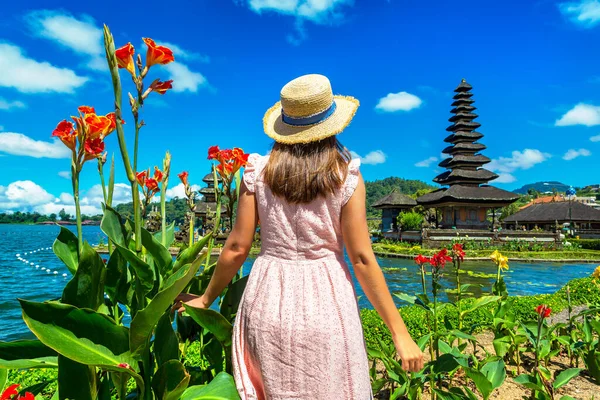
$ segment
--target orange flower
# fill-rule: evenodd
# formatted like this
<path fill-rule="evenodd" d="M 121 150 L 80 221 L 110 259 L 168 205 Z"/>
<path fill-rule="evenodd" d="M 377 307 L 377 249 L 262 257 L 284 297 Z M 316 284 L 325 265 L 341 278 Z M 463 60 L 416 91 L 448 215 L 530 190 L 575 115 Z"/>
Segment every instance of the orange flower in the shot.
<path fill-rule="evenodd" d="M 162 182 L 163 178 L 163 172 L 160 170 L 155 166 L 154 179 L 158 182 Z"/>
<path fill-rule="evenodd" d="M 184 171 L 179 174 L 178 175 L 178 176 L 183 184 L 185 185 L 183 186 L 188 186 L 188 175 L 189 175 L 187 171 Z"/>
<path fill-rule="evenodd" d="M 229 163 L 222 163 L 218 165 L 217 165 L 216 169 L 218 173 L 222 176 L 225 176 L 233 172 L 233 165 Z"/>
<path fill-rule="evenodd" d="M 218 160 L 223 163 L 224 162 L 230 161 L 233 157 L 233 155 L 232 150 L 228 149 L 223 149 L 225 150 L 221 150 L 218 155 Z"/>
<path fill-rule="evenodd" d="M 102 138 L 112 131 L 110 129 L 112 125 L 112 120 L 106 116 L 99 116 L 95 114 L 87 114 L 84 118 L 85 122 L 87 126 L 87 138 L 94 139 L 100 137 Z"/>
<path fill-rule="evenodd" d="M 140 186 L 144 186 L 146 181 L 147 175 L 147 171 L 137 172 L 136 177 L 137 181 Z"/>
<path fill-rule="evenodd" d="M 173 80 L 169 80 L 164 82 L 158 81 L 150 86 L 153 91 L 163 95 L 165 94 L 167 90 L 172 89 L 172 84 Z"/>
<path fill-rule="evenodd" d="M 547 305 L 538 305 L 535 310 L 538 315 L 542 318 L 544 319 L 549 317 L 552 311 Z"/>
<path fill-rule="evenodd" d="M 152 192 L 152 194 L 159 192 L 160 190 L 158 187 L 158 182 L 156 179 L 152 178 L 148 178 L 145 182 L 145 186 Z"/>
<path fill-rule="evenodd" d="M 111 133 L 116 129 L 116 117 L 114 112 L 112 112 L 104 116 L 110 120 L 110 124 L 105 133 L 104 132 L 104 136 L 106 136 Z M 122 119 L 121 118 L 121 123 L 123 126 L 126 122 Z"/>
<path fill-rule="evenodd" d="M 152 39 L 148 38 L 143 38 L 144 43 L 146 44 L 148 48 L 146 58 L 146 67 L 150 67 L 156 64 L 160 64 L 164 65 L 174 61 L 174 58 L 172 50 L 164 46 L 158 46 Z"/>
<path fill-rule="evenodd" d="M 218 146 L 210 146 L 208 150 L 208 160 L 217 159 L 220 152 L 220 150 Z"/>
<path fill-rule="evenodd" d="M 79 112 L 84 115 L 89 114 L 95 114 L 95 110 L 94 107 L 88 106 L 82 106 L 78 107 L 78 109 Z"/>
<path fill-rule="evenodd" d="M 57 137 L 71 150 L 75 151 L 77 134 L 74 130 L 73 123 L 66 120 L 62 120 L 57 126 L 53 132 L 51 136 Z"/>
<path fill-rule="evenodd" d="M 247 163 L 249 156 L 249 154 L 244 153 L 244 151 L 240 148 L 234 148 L 232 151 L 232 156 L 234 161 L 233 168 L 232 172 L 234 173 L 238 171 L 241 167 L 245 167 Z"/>
<path fill-rule="evenodd" d="M 84 144 L 85 157 L 84 160 L 87 161 L 96 158 L 101 155 L 105 148 L 104 142 L 101 138 L 97 137 L 98 138 L 91 138 L 86 140 Z"/>
<path fill-rule="evenodd" d="M 135 76 L 135 67 L 133 57 L 135 50 L 131 43 L 127 43 L 127 44 L 116 50 L 115 51 L 115 55 L 117 59 L 118 67 L 126 69 L 131 75 Z"/>

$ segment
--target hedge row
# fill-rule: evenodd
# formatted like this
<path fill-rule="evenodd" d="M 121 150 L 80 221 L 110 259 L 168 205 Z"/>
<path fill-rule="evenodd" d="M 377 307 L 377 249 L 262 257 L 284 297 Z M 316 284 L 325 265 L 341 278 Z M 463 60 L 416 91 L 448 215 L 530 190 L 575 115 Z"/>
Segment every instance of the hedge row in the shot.
<path fill-rule="evenodd" d="M 600 250 L 600 239 L 578 239 L 570 238 L 566 240 L 572 243 L 580 245 L 582 249 L 595 250 Z"/>
<path fill-rule="evenodd" d="M 521 320 L 535 319 L 536 315 L 534 310 L 537 305 L 544 304 L 548 305 L 555 313 L 566 309 L 568 305 L 565 286 L 554 294 L 544 294 L 529 296 L 510 297 L 511 306 L 517 318 Z M 389 331 L 375 310 L 363 309 L 361 315 L 365 338 L 367 345 L 378 347 L 378 338 L 389 345 L 393 343 Z M 600 299 L 600 286 L 590 278 L 580 278 L 569 282 L 572 306 L 596 302 Z M 406 326 L 412 337 L 416 339 L 428 333 L 426 322 L 426 312 L 419 306 L 406 306 L 399 309 Z M 494 306 L 490 305 L 489 307 L 480 309 L 468 315 L 463 324 L 463 330 L 467 331 L 471 329 L 476 333 L 490 327 L 492 323 L 490 311 Z M 444 332 L 447 326 L 457 327 L 458 315 L 457 308 L 449 304 L 439 315 L 439 325 Z M 463 303 L 463 309 L 466 309 L 473 299 L 466 299 Z"/>

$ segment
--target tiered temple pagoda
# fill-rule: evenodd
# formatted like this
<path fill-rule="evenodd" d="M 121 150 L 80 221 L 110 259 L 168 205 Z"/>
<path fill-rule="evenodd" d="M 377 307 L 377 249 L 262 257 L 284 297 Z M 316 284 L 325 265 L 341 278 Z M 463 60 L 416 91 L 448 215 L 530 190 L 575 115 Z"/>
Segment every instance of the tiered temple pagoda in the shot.
<path fill-rule="evenodd" d="M 442 151 L 449 156 L 438 165 L 448 170 L 435 177 L 433 181 L 445 187 L 417 198 L 417 203 L 427 208 L 436 208 L 436 227 L 446 229 L 450 228 L 463 229 L 488 229 L 492 228 L 493 223 L 488 222 L 488 211 L 503 207 L 512 203 L 519 197 L 515 194 L 486 184 L 490 181 L 497 179 L 498 175 L 482 167 L 492 160 L 480 153 L 487 147 L 477 141 L 484 136 L 475 130 L 482 125 L 474 121 L 479 116 L 474 113 L 472 87 L 463 79 L 455 91 L 452 113 L 453 115 L 449 120 L 453 124 L 446 130 L 452 133 L 443 140 L 451 145 Z"/>
<path fill-rule="evenodd" d="M 204 176 L 202 180 L 206 185 L 206 187 L 200 189 L 199 193 L 203 196 L 202 200 L 196 203 L 196 209 L 195 213 L 196 217 L 200 219 L 203 226 L 205 226 L 207 222 L 207 213 L 209 218 L 215 214 L 217 205 L 216 201 L 213 172 L 212 172 Z M 221 217 L 223 218 L 227 217 L 227 212 L 226 207 L 222 206 L 221 209 Z M 220 177 L 216 178 L 220 180 Z"/>

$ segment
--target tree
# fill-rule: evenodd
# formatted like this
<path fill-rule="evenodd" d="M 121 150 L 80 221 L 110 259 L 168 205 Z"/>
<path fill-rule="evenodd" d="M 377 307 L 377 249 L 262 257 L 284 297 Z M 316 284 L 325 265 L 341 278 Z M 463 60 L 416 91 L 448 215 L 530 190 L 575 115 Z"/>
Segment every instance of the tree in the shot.
<path fill-rule="evenodd" d="M 519 206 L 515 203 L 513 203 L 507 206 L 506 206 L 501 209 L 500 219 L 501 221 L 519 211 Z"/>
<path fill-rule="evenodd" d="M 55 213 L 51 213 L 48 218 L 49 218 L 49 220 L 54 222 L 55 220 L 56 222 L 57 216 Z"/>
<path fill-rule="evenodd" d="M 59 211 L 59 216 L 62 222 L 63 221 L 70 221 L 71 219 L 71 215 L 67 213 L 66 212 L 64 208 Z"/>

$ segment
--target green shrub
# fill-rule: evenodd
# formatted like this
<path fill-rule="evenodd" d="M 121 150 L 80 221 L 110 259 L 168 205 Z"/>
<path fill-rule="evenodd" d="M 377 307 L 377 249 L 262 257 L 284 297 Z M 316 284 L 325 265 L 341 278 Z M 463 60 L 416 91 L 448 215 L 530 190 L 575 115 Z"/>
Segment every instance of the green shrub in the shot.
<path fill-rule="evenodd" d="M 567 240 L 573 244 L 575 244 L 579 245 L 582 249 L 593 250 L 600 250 L 600 239 L 579 239 L 571 238 Z"/>
<path fill-rule="evenodd" d="M 421 230 L 424 219 L 422 214 L 415 212 L 403 212 L 398 215 L 397 219 L 403 231 L 412 230 Z"/>

